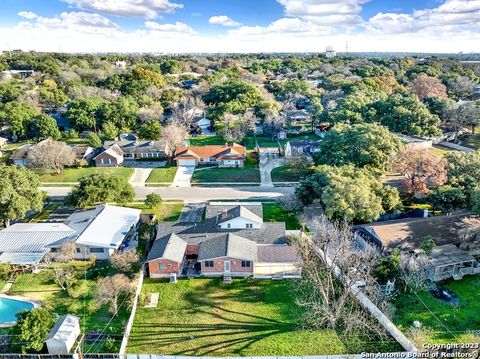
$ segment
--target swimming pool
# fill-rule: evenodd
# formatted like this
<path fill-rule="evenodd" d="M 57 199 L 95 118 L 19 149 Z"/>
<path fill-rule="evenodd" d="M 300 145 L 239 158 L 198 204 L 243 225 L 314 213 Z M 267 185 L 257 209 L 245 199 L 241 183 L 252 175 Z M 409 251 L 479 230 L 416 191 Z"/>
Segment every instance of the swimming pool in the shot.
<path fill-rule="evenodd" d="M 13 324 L 16 320 L 16 313 L 20 312 L 24 310 L 31 310 L 34 308 L 34 304 L 24 301 L 2 297 L 0 299 L 0 325 Z"/>

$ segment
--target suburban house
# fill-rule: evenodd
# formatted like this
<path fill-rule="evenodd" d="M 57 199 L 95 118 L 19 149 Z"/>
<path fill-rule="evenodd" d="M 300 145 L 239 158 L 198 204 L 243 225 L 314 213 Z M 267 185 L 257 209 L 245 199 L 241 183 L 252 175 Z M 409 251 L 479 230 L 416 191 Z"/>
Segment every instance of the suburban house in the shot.
<path fill-rule="evenodd" d="M 69 216 L 64 223 L 16 223 L 0 231 L 0 263 L 8 263 L 25 267 L 34 267 L 39 264 L 45 255 L 50 251 L 53 255 L 53 259 L 65 243 L 74 242 L 76 246 L 75 251 L 75 259 L 87 259 L 93 257 L 100 260 L 108 259 L 115 251 L 127 249 L 137 244 L 136 232 L 141 210 L 107 205 L 99 205 L 95 209 L 84 211 L 78 211 Z"/>
<path fill-rule="evenodd" d="M 35 149 L 36 144 L 26 144 L 13 151 L 9 159 L 12 163 L 16 165 L 21 167 L 25 166 L 26 167 L 30 166 L 30 162 L 28 158 L 29 153 L 34 147 Z M 95 149 L 91 147 L 87 146 L 71 146 L 73 150 L 75 155 L 75 159 L 78 161 L 84 160 L 88 162 L 92 161 L 95 155 Z M 46 139 L 38 143 L 38 144 L 52 140 Z"/>
<path fill-rule="evenodd" d="M 197 116 L 192 120 L 191 127 L 191 132 L 195 133 L 206 134 L 210 134 L 212 129 L 212 121 L 207 118 L 203 116 Z"/>
<path fill-rule="evenodd" d="M 320 151 L 320 142 L 316 141 L 308 140 L 302 141 L 288 141 L 285 146 L 285 158 L 295 158 L 307 156 L 307 157 L 311 156 Z"/>
<path fill-rule="evenodd" d="M 176 154 L 174 159 L 178 166 L 187 166 L 208 165 L 222 167 L 243 167 L 244 165 L 246 154 L 246 148 L 238 144 L 233 144 L 232 146 L 224 145 L 225 146 L 218 145 L 196 146 L 184 146 L 176 148 Z"/>
<path fill-rule="evenodd" d="M 480 265 L 469 252 L 458 247 L 462 245 L 461 231 L 471 227 L 470 221 L 476 216 L 462 214 L 445 215 L 425 218 L 406 218 L 355 226 L 354 230 L 358 241 L 365 247 L 369 246 L 381 251 L 390 251 L 396 248 L 407 252 L 420 253 L 422 239 L 428 236 L 432 237 L 436 245 L 429 259 L 429 271 L 430 279 L 437 281 L 449 278 L 460 279 L 467 274 L 480 273 Z"/>
<path fill-rule="evenodd" d="M 394 133 L 395 136 L 409 147 L 416 149 L 426 149 L 431 148 L 433 144 L 433 140 L 417 136 L 410 136 L 398 133 Z"/>
<path fill-rule="evenodd" d="M 280 278 L 299 277 L 301 273 L 301 260 L 295 248 L 288 244 L 285 223 L 263 221 L 262 203 L 238 203 L 218 202 L 206 206 L 205 221 L 196 223 L 165 222 L 157 225 L 157 234 L 156 239 L 148 255 L 147 260 L 150 278 L 157 278 L 168 277 L 173 274 L 187 277 L 206 276 L 242 277 L 252 276 L 258 278 Z"/>
<path fill-rule="evenodd" d="M 137 226 L 139 222 L 141 211 L 137 209 L 108 205 L 98 205 L 95 209 L 84 211 L 77 211 L 68 217 L 64 224 L 75 230 L 76 234 L 75 238 L 76 250 L 75 259 L 86 259 L 92 257 L 99 259 L 109 259 L 115 251 L 127 249 L 133 247 L 137 244 Z M 60 248 L 62 243 L 57 247 L 54 245 L 50 245 L 51 248 Z"/>
<path fill-rule="evenodd" d="M 115 167 L 121 165 L 126 160 L 145 160 L 149 159 L 153 160 L 165 158 L 166 156 L 166 144 L 163 140 L 156 141 L 121 140 L 117 141 L 105 141 L 102 148 L 103 151 L 94 158 L 95 164 L 100 167 Z"/>
<path fill-rule="evenodd" d="M 284 115 L 286 119 L 291 121 L 300 122 L 310 121 L 311 119 L 311 115 L 307 110 L 303 109 L 304 110 L 295 110 L 285 111 Z"/>
<path fill-rule="evenodd" d="M 93 147 L 87 146 L 82 146 L 78 145 L 80 146 L 74 146 L 73 148 L 75 155 L 76 162 L 77 161 L 85 161 L 89 164 L 93 159 L 95 157 L 96 151 Z"/>
<path fill-rule="evenodd" d="M 30 149 L 35 145 L 31 144 L 26 144 L 24 145 L 19 147 L 13 151 L 9 159 L 12 163 L 16 165 L 21 167 L 29 165 L 29 161 L 27 157 L 29 149 Z"/>

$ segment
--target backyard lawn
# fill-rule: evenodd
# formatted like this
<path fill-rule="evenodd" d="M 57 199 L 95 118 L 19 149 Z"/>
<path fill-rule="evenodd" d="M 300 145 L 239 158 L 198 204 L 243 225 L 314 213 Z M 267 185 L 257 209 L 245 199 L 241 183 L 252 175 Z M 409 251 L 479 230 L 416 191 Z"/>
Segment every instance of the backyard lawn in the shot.
<path fill-rule="evenodd" d="M 197 169 L 193 174 L 192 183 L 219 182 L 230 182 L 234 183 L 249 182 L 255 183 L 260 181 L 260 176 L 259 169 L 257 165 L 250 165 L 246 164 L 244 167 L 236 168 L 220 168 L 216 167 L 206 168 Z"/>
<path fill-rule="evenodd" d="M 414 294 L 400 294 L 394 304 L 396 308 L 395 317 L 396 324 L 403 330 L 407 330 L 411 327 L 414 320 L 420 321 L 423 328 L 431 329 L 427 337 L 427 341 L 431 343 L 453 343 L 472 342 L 473 335 L 465 332 L 472 330 L 480 331 L 480 275 L 474 276 L 467 276 L 463 279 L 458 281 L 451 280 L 440 284 L 459 296 L 460 304 L 457 306 L 435 299 L 430 292 L 424 291 Z"/>
<path fill-rule="evenodd" d="M 150 174 L 146 182 L 149 183 L 172 183 L 174 178 L 177 171 L 177 167 L 175 166 L 168 166 L 164 167 L 154 168 Z"/>
<path fill-rule="evenodd" d="M 333 330 L 309 330 L 301 328 L 298 323 L 300 310 L 295 304 L 290 281 L 278 281 L 246 279 L 235 279 L 231 285 L 224 285 L 220 279 L 181 279 L 174 285 L 162 280 L 146 279 L 143 286 L 142 297 L 148 302 L 151 293 L 159 293 L 159 301 L 156 308 L 138 307 L 127 349 L 127 353 L 204 356 L 259 356 L 335 354 L 378 350 L 378 343 L 369 344 L 371 348 L 360 347 L 354 340 L 342 340 Z"/>
<path fill-rule="evenodd" d="M 157 221 L 161 222 L 172 221 L 177 221 L 180 214 L 184 206 L 183 201 L 178 203 L 163 203 L 158 206 L 153 208 L 149 208 L 142 204 L 129 204 L 128 207 L 133 208 L 141 209 L 143 214 L 155 214 Z"/>
<path fill-rule="evenodd" d="M 191 146 L 195 146 L 216 145 L 224 145 L 225 141 L 222 136 L 193 136 L 195 137 L 191 137 L 187 140 L 189 141 Z"/>
<path fill-rule="evenodd" d="M 464 146 L 476 149 L 480 149 L 480 133 L 475 133 L 477 134 L 471 134 L 463 136 L 460 139 L 462 143 Z"/>
<path fill-rule="evenodd" d="M 294 214 L 286 212 L 279 204 L 275 203 L 263 203 L 263 218 L 265 222 L 286 222 L 286 230 L 294 230 L 301 229 L 300 223 Z"/>
<path fill-rule="evenodd" d="M 271 174 L 273 182 L 297 182 L 309 175 L 314 171 L 300 171 L 296 168 L 289 166 L 282 166 L 276 168 L 272 170 Z"/>
<path fill-rule="evenodd" d="M 78 168 L 66 168 L 62 173 L 58 175 L 54 175 L 49 173 L 39 173 L 40 181 L 43 182 L 78 182 L 81 177 L 87 176 L 94 173 L 108 173 L 128 179 L 133 175 L 134 169 L 126 167 L 105 168 L 99 167 L 82 167 Z"/>
<path fill-rule="evenodd" d="M 68 291 L 62 290 L 58 285 L 53 282 L 50 270 L 43 270 L 38 273 L 26 273 L 19 276 L 10 290 L 8 294 L 22 296 L 41 301 L 43 307 L 58 315 L 71 314 L 78 316 L 81 320 L 81 329 L 88 333 L 94 330 L 98 332 L 104 331 L 104 340 L 99 340 L 95 343 L 86 344 L 84 350 L 91 353 L 118 352 L 123 332 L 124 323 L 128 320 L 129 313 L 128 306 L 122 304 L 119 314 L 112 319 L 112 315 L 108 311 L 108 307 L 104 306 L 97 306 L 94 298 L 94 294 L 97 278 L 93 276 L 94 263 L 87 261 L 83 262 L 75 262 L 77 278 L 84 278 L 86 268 L 86 273 L 87 280 L 79 279 L 79 283 L 83 284 Z M 108 336 L 111 345 L 104 343 Z"/>

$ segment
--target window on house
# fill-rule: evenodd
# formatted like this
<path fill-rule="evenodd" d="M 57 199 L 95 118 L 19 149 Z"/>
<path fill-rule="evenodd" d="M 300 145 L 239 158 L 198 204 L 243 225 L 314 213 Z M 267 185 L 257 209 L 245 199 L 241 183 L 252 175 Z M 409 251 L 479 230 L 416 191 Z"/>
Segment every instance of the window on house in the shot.
<path fill-rule="evenodd" d="M 205 261 L 205 267 L 214 267 L 214 262 L 212 261 Z"/>
<path fill-rule="evenodd" d="M 245 268 L 251 267 L 251 262 L 249 261 L 242 261 L 241 264 L 242 267 Z"/>
<path fill-rule="evenodd" d="M 79 249 L 77 246 L 76 251 L 77 253 L 81 253 L 80 247 Z"/>
<path fill-rule="evenodd" d="M 101 164 L 104 164 L 104 160 L 105 159 L 101 158 Z"/>
<path fill-rule="evenodd" d="M 104 253 L 104 249 L 102 248 L 90 248 L 90 253 Z"/>
<path fill-rule="evenodd" d="M 159 263 L 159 270 L 164 270 L 164 264 L 163 263 Z"/>
<path fill-rule="evenodd" d="M 231 224 L 229 223 L 227 223 L 227 228 L 231 228 Z"/>
<path fill-rule="evenodd" d="M 249 229 L 253 228 L 253 224 L 251 223 L 247 223 L 246 226 L 247 229 Z"/>
<path fill-rule="evenodd" d="M 172 268 L 173 267 L 172 264 L 168 264 L 168 266 L 167 264 L 168 268 Z"/>

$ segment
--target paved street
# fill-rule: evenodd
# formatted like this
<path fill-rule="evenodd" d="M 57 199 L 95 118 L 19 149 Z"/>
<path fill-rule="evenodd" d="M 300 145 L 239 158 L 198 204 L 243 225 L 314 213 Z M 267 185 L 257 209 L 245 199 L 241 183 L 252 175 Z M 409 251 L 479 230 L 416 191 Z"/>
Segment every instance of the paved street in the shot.
<path fill-rule="evenodd" d="M 293 193 L 294 187 L 275 187 L 244 186 L 231 188 L 227 187 L 188 187 L 184 188 L 176 187 L 135 187 L 136 199 L 144 199 L 148 193 L 159 193 L 163 199 L 176 199 L 193 202 L 199 202 L 211 200 L 228 199 L 272 199 L 287 194 Z M 68 195 L 71 190 L 71 187 L 41 187 L 50 197 L 61 199 Z"/>

